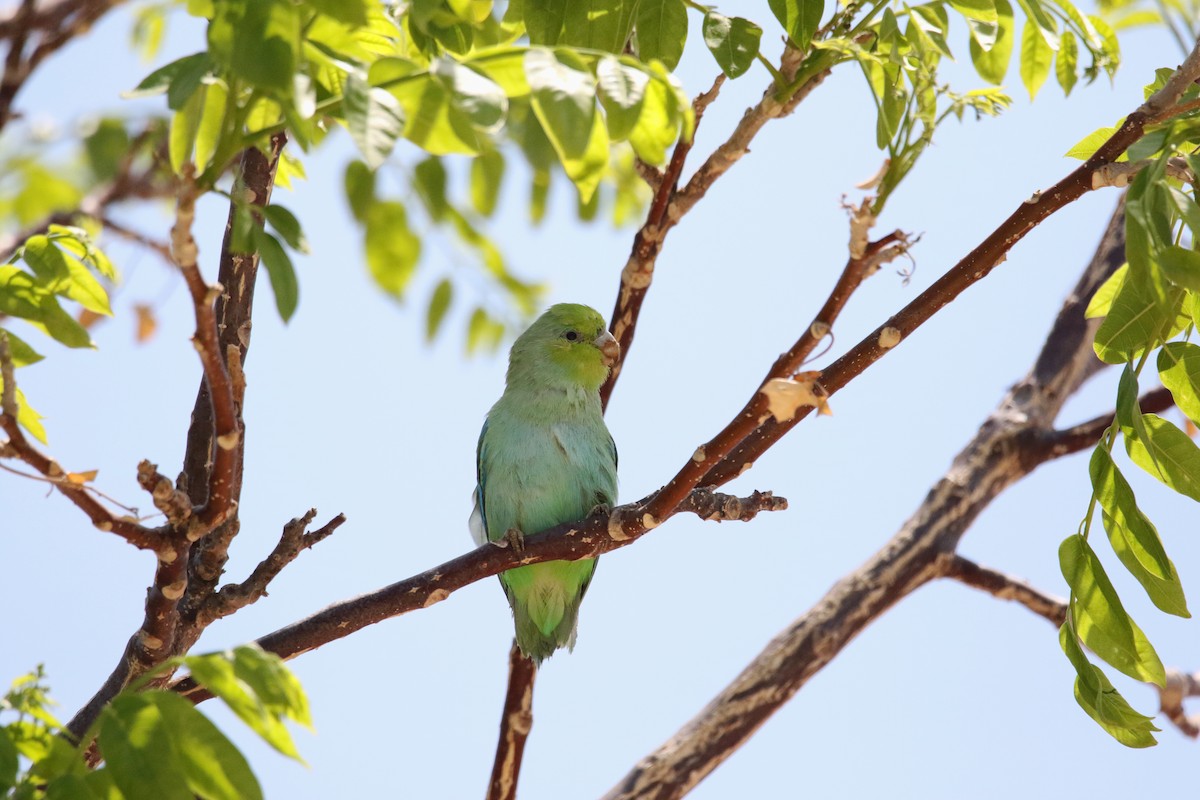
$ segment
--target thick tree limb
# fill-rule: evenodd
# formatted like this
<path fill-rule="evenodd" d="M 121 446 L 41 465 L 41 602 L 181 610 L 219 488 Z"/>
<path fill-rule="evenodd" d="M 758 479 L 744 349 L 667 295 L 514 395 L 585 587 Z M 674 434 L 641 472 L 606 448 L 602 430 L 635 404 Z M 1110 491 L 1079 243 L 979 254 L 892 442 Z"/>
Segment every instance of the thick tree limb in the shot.
<path fill-rule="evenodd" d="M 642 760 L 605 796 L 609 800 L 636 798 L 679 798 L 686 794 L 748 738 L 871 622 L 922 584 L 939 577 L 971 523 L 999 493 L 1045 461 L 1065 454 L 1065 448 L 1038 445 L 1039 434 L 1049 431 L 1065 400 L 1095 371 L 1091 345 L 1096 322 L 1083 319 L 1083 310 L 1097 287 L 1123 262 L 1123 207 L 1118 207 L 1088 268 L 1064 304 L 1030 373 L 1010 391 L 897 534 L 861 567 L 838 581 L 813 608 L 773 639 L 742 673 L 674 736 Z"/>
<path fill-rule="evenodd" d="M 537 668 L 533 661 L 522 654 L 515 640 L 509 654 L 509 679 L 500 727 L 497 750 L 486 796 L 488 800 L 515 800 L 520 770 L 522 765 L 525 744 L 533 724 L 532 705 L 533 691 Z"/>

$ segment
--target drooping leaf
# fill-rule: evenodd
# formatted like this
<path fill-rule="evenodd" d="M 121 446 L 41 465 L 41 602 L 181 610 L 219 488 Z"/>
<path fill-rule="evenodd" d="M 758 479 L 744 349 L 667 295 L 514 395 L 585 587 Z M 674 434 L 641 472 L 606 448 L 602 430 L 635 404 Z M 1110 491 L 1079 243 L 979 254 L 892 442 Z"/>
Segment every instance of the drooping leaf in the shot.
<path fill-rule="evenodd" d="M 612 56 L 606 56 L 597 63 L 596 72 L 599 98 L 605 110 L 605 119 L 610 139 L 619 141 L 628 138 L 630 131 L 636 126 L 644 104 L 646 88 L 651 78 L 643 71 Z"/>
<path fill-rule="evenodd" d="M 451 303 L 453 295 L 453 284 L 449 279 L 443 278 L 436 286 L 429 303 L 426 319 L 426 340 L 431 341 L 436 337 Z"/>
<path fill-rule="evenodd" d="M 598 185 L 608 162 L 608 137 L 602 121 L 596 118 L 594 82 L 591 75 L 575 56 L 566 51 L 560 53 L 535 48 L 526 53 L 526 75 L 531 87 L 531 101 L 533 109 L 567 174 L 575 184 L 582 198 L 589 198 Z"/>
<path fill-rule="evenodd" d="M 1046 42 L 1039 28 L 1031 22 L 1027 21 L 1023 29 L 1020 56 L 1020 73 L 1023 84 L 1029 93 L 1031 99 L 1035 98 L 1038 91 L 1048 77 L 1054 56 L 1054 52 Z"/>
<path fill-rule="evenodd" d="M 992 0 L 949 0 L 949 5 L 965 17 L 965 18 L 993 24 L 997 22 L 998 18 L 997 8 Z"/>
<path fill-rule="evenodd" d="M 189 788 L 197 795 L 208 800 L 260 800 L 263 796 L 260 786 L 244 756 L 191 702 L 171 692 L 153 691 L 138 696 L 151 701 L 160 713 L 164 729 L 170 732 L 169 736 L 177 742 L 179 759 Z"/>
<path fill-rule="evenodd" d="M 367 264 L 373 278 L 383 290 L 397 299 L 403 299 L 406 288 L 414 273 L 421 251 L 421 239 L 409 228 L 406 209 L 401 203 L 393 201 L 381 201 L 370 204 L 365 215 Z"/>
<path fill-rule="evenodd" d="M 638 55 L 645 63 L 657 58 L 670 70 L 674 70 L 682 55 L 687 36 L 688 27 L 687 10 L 683 0 L 640 0 L 637 11 L 636 23 Z"/>
<path fill-rule="evenodd" d="M 160 709 L 145 693 L 120 694 L 101 712 L 98 744 L 106 762 L 106 767 L 123 795 L 130 800 L 192 800 L 194 795 L 185 778 L 184 767 L 175 731 L 166 725 Z"/>
<path fill-rule="evenodd" d="M 1145 435 L 1134 438 L 1126 436 L 1126 447 L 1131 459 L 1139 466 L 1176 491 L 1200 502 L 1200 449 L 1190 437 L 1172 423 L 1154 414 L 1142 414 L 1141 419 L 1146 431 Z"/>
<path fill-rule="evenodd" d="M 349 206 L 354 217 L 360 221 L 364 221 L 368 210 L 375 201 L 375 174 L 365 163 L 358 161 L 351 161 L 347 166 L 344 178 L 344 186 Z"/>
<path fill-rule="evenodd" d="M 1113 364 L 1123 363 L 1164 335 L 1168 327 L 1177 317 L 1182 299 L 1182 292 L 1177 292 L 1172 303 L 1162 303 L 1150 287 L 1149 280 L 1136 279 L 1127 275 L 1113 297 L 1107 314 L 1096 334 L 1093 348 L 1102 361 Z"/>
<path fill-rule="evenodd" d="M 154 71 L 139 83 L 134 89 L 122 94 L 124 98 L 136 98 L 156 95 L 164 92 L 168 92 L 168 108 L 177 112 L 199 87 L 203 78 L 212 70 L 212 64 L 209 54 L 205 51 L 180 58 Z"/>
<path fill-rule="evenodd" d="M 1069 95 L 1078 80 L 1077 72 L 1078 50 L 1077 40 L 1074 34 L 1069 30 L 1064 32 L 1061 38 L 1060 45 L 1055 64 L 1056 78 L 1065 95 Z"/>
<path fill-rule="evenodd" d="M 1165 670 L 1149 640 L 1128 615 L 1100 562 L 1085 539 L 1078 535 L 1071 535 L 1064 540 L 1059 549 L 1060 565 L 1063 574 L 1074 595 L 1070 611 L 1074 629 L 1084 644 L 1113 667 L 1136 679 L 1165 686 Z"/>
<path fill-rule="evenodd" d="M 1157 744 L 1152 734 L 1157 731 L 1152 719 L 1137 712 L 1123 698 L 1100 669 L 1091 664 L 1087 659 L 1068 623 L 1064 623 L 1060 628 L 1059 638 L 1061 647 L 1076 670 L 1075 697 L 1080 707 L 1108 733 L 1121 743 L 1131 748 L 1143 748 Z"/>
<path fill-rule="evenodd" d="M 495 210 L 505 169 L 505 159 L 498 151 L 487 151 L 472 159 L 470 173 L 470 195 L 473 208 L 479 213 L 485 216 L 491 216 Z"/>
<path fill-rule="evenodd" d="M 281 96 L 290 96 L 301 53 L 301 16 L 299 7 L 288 0 L 227 0 L 214 5 L 214 15 L 208 27 L 209 52 L 220 66 L 253 85 Z"/>
<path fill-rule="evenodd" d="M 1013 20 L 1013 9 L 1008 0 L 994 0 L 994 10 L 997 20 L 995 24 L 995 37 L 989 48 L 985 49 L 974 34 L 970 39 L 969 44 L 971 59 L 980 77 L 992 84 L 998 85 L 1002 83 L 1007 72 L 1011 57 L 1015 36 L 1015 26 Z M 972 26 L 973 35 L 977 27 Z"/>
<path fill-rule="evenodd" d="M 572 0 L 565 5 L 564 26 L 557 44 L 612 53 L 622 52 L 631 32 L 638 3 L 631 0 Z"/>
<path fill-rule="evenodd" d="M 1170 245 L 1161 249 L 1158 253 L 1158 263 L 1164 276 L 1175 285 L 1194 291 L 1200 291 L 1200 252 L 1174 245 Z"/>
<path fill-rule="evenodd" d="M 298 282 L 294 267 L 289 256 L 277 238 L 256 225 L 253 234 L 255 246 L 266 269 L 275 299 L 278 312 L 285 323 L 290 320 L 298 305 Z"/>
<path fill-rule="evenodd" d="M 286 243 L 292 249 L 302 253 L 308 253 L 310 248 L 299 222 L 293 213 L 285 207 L 276 203 L 271 203 L 263 209 L 265 219 Z"/>
<path fill-rule="evenodd" d="M 521 0 L 524 14 L 524 21 L 531 44 L 552 46 L 558 43 L 570 0 Z"/>
<path fill-rule="evenodd" d="M 1157 367 L 1163 384 L 1170 390 L 1176 406 L 1194 422 L 1200 423 L 1200 346 L 1189 342 L 1172 342 L 1163 346 L 1158 354 Z"/>
<path fill-rule="evenodd" d="M 371 87 L 361 75 L 351 72 L 346 78 L 343 108 L 347 127 L 352 139 L 369 167 L 375 170 L 389 157 L 404 128 L 404 112 L 396 98 L 383 89 Z"/>

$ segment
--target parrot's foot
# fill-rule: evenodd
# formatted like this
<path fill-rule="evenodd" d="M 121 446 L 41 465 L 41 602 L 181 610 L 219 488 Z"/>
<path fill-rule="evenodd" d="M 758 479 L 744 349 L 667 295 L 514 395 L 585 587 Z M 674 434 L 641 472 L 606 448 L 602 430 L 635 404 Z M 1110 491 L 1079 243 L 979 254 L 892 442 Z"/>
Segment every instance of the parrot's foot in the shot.
<path fill-rule="evenodd" d="M 592 507 L 592 508 L 588 513 L 587 517 L 602 516 L 606 516 L 610 514 L 613 508 L 607 503 L 600 503 Z"/>
<path fill-rule="evenodd" d="M 505 539 L 510 547 L 516 552 L 522 552 L 525 546 L 523 533 L 519 529 L 513 528 L 509 528 L 506 532 Z"/>

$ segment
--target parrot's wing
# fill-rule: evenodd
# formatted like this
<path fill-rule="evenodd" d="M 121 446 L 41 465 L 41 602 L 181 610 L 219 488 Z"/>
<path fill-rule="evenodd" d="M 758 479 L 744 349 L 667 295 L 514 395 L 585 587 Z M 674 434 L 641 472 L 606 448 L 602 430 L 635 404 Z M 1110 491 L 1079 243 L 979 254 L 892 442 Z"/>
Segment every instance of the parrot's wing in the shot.
<path fill-rule="evenodd" d="M 481 545 L 489 541 L 486 525 L 486 517 L 484 511 L 484 478 L 485 472 L 483 464 L 484 456 L 484 441 L 488 428 L 488 422 L 486 418 L 477 445 L 477 485 L 473 494 L 474 501 L 472 511 L 468 523 L 472 538 L 477 545 Z"/>

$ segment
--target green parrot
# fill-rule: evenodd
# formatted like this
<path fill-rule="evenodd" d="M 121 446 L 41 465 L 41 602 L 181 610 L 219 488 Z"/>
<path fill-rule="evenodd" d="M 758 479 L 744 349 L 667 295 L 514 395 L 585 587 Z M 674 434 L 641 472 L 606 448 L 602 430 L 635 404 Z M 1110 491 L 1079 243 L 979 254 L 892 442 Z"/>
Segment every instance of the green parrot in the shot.
<path fill-rule="evenodd" d="M 621 350 L 598 312 L 581 304 L 553 305 L 518 338 L 511 349 L 504 393 L 489 411 L 480 434 L 477 451 L 477 484 L 469 527 L 477 544 L 506 539 L 519 546 L 522 536 L 588 516 L 594 509 L 615 506 L 617 490 L 617 451 L 603 418 L 599 392 Z M 513 612 L 517 643 L 523 653 L 538 664 L 562 646 L 574 646 L 579 606 L 597 565 L 595 558 L 572 561 L 552 561 L 510 569 L 499 576 Z"/>

